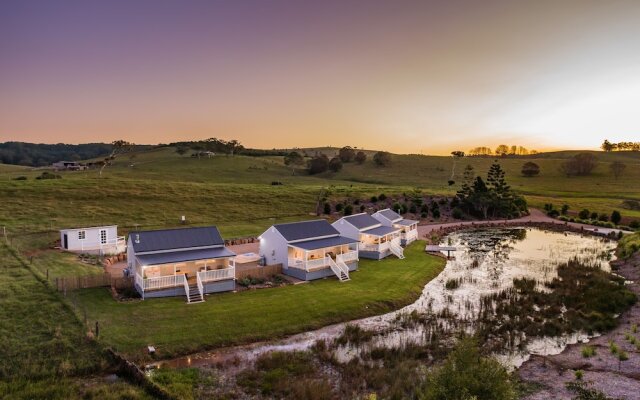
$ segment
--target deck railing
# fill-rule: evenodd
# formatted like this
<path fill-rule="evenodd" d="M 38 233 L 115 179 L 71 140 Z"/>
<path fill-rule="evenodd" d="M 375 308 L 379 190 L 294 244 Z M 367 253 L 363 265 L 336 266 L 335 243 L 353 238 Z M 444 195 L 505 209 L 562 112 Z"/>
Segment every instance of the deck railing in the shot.
<path fill-rule="evenodd" d="M 301 259 L 291 258 L 288 259 L 288 263 L 289 267 L 292 267 L 304 269 L 308 271 L 309 269 L 325 267 L 325 266 L 329 265 L 328 261 L 325 257 L 306 261 Z"/>
<path fill-rule="evenodd" d="M 410 230 L 412 231 L 404 232 L 401 234 L 401 238 L 407 240 L 405 241 L 410 241 L 414 240 L 418 238 L 418 234 L 417 230 Z"/>
<path fill-rule="evenodd" d="M 198 272 L 198 278 L 203 282 L 215 281 L 229 279 L 235 279 L 235 267 L 227 267 L 229 268 L 214 270 L 204 271 Z"/>
<path fill-rule="evenodd" d="M 183 285 L 185 281 L 185 275 L 170 275 L 168 276 L 164 276 L 148 278 L 144 278 L 144 291 L 153 290 Z"/>
<path fill-rule="evenodd" d="M 97 250 L 105 247 L 116 246 L 116 247 L 121 246 L 125 246 L 126 244 L 125 236 L 119 236 L 115 238 L 107 239 L 104 243 L 99 240 L 90 242 L 85 240 L 80 241 L 81 246 L 81 250 Z"/>
<path fill-rule="evenodd" d="M 358 259 L 358 251 L 351 251 L 338 255 L 336 259 L 345 263 L 350 262 L 357 261 Z"/>
<path fill-rule="evenodd" d="M 388 241 L 383 243 L 377 244 L 372 244 L 360 243 L 359 245 L 359 249 L 363 251 L 367 251 L 382 252 L 388 250 L 390 247 L 390 242 Z"/>

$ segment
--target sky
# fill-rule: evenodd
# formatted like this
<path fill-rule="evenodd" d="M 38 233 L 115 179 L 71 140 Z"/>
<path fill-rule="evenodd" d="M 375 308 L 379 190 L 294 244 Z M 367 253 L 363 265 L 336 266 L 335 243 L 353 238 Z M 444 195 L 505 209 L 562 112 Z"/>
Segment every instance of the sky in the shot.
<path fill-rule="evenodd" d="M 597 148 L 606 137 L 612 141 L 640 141 L 640 1 L 602 0 L 411 1 L 407 0 L 276 1 L 272 0 L 186 1 L 147 0 L 67 1 L 4 0 L 0 2 L 0 141 L 13 140 L 48 143 L 108 142 L 119 139 L 148 144 L 210 138 L 238 139 L 247 147 L 272 148 L 345 145 L 403 153 L 445 154 L 478 146 L 519 145 L 539 150 Z"/>

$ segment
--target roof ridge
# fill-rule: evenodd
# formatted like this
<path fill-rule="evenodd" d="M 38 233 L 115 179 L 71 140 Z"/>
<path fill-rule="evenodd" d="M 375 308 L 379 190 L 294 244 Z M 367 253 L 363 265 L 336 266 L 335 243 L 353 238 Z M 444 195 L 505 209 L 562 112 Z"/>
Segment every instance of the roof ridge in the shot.
<path fill-rule="evenodd" d="M 320 218 L 320 219 L 309 220 L 297 221 L 285 223 L 281 223 L 275 224 L 272 226 L 285 225 L 289 225 L 302 223 L 315 222 L 322 221 L 329 222 L 325 219 Z"/>
<path fill-rule="evenodd" d="M 217 226 L 215 225 L 208 225 L 206 226 L 200 226 L 180 227 L 175 228 L 159 229 L 147 230 L 141 231 L 139 230 L 135 231 L 135 230 L 130 232 L 133 232 L 137 233 L 148 232 L 154 232 L 175 231 L 180 230 L 195 229 L 214 228 L 218 230 Z"/>

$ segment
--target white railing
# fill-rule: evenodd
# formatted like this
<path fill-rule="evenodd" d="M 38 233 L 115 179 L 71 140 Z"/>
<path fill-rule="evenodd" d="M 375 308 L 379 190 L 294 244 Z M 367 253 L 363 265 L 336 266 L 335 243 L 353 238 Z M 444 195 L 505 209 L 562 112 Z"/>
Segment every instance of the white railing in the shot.
<path fill-rule="evenodd" d="M 184 283 L 186 283 L 185 275 L 171 275 L 169 276 L 164 276 L 149 278 L 144 278 L 144 290 L 152 290 L 170 287 L 174 287 L 179 286 Z"/>
<path fill-rule="evenodd" d="M 359 249 L 364 251 L 368 251 L 381 252 L 388 250 L 390 246 L 390 242 L 386 242 L 378 244 L 370 244 L 360 243 L 359 245 Z"/>
<path fill-rule="evenodd" d="M 358 252 L 356 251 L 351 251 L 344 253 L 337 256 L 336 259 L 337 260 L 344 262 L 344 263 L 349 262 L 357 261 L 358 259 Z"/>
<path fill-rule="evenodd" d="M 204 290 L 202 281 L 200 275 L 201 274 L 197 274 L 197 285 L 201 298 L 203 299 Z"/>
<path fill-rule="evenodd" d="M 235 267 L 227 267 L 229 268 L 215 270 L 203 271 L 197 273 L 198 278 L 203 282 L 222 280 L 229 279 L 235 279 Z"/>
<path fill-rule="evenodd" d="M 404 251 L 399 242 L 400 241 L 393 241 L 395 242 L 391 242 L 391 244 L 390 249 L 393 254 L 400 259 L 404 259 Z"/>
<path fill-rule="evenodd" d="M 417 230 L 410 230 L 412 231 L 404 232 L 401 235 L 402 239 L 404 239 L 407 241 L 411 241 L 417 239 L 418 235 L 418 234 Z"/>
<path fill-rule="evenodd" d="M 329 264 L 326 259 L 330 257 L 323 257 L 325 258 L 320 258 L 306 261 L 301 259 L 291 258 L 288 259 L 288 266 L 298 268 L 304 269 L 308 271 L 311 268 L 319 268 L 324 267 Z"/>
<path fill-rule="evenodd" d="M 190 288 L 187 279 L 183 279 L 183 284 L 188 304 L 189 303 L 191 302 L 190 295 Z"/>
<path fill-rule="evenodd" d="M 340 281 L 347 280 L 349 280 L 349 271 L 347 266 L 341 261 L 336 262 L 332 259 L 329 257 L 327 257 L 327 261 L 333 273 L 338 277 Z M 343 276 L 345 277 L 343 280 Z"/>

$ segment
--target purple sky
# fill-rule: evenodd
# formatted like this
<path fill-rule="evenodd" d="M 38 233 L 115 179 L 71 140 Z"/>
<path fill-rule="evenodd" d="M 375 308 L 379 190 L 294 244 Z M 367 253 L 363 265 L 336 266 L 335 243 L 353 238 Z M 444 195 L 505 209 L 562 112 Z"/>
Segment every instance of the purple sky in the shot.
<path fill-rule="evenodd" d="M 348 145 L 404 152 L 445 153 L 453 149 L 502 143 L 524 145 L 531 148 L 596 147 L 606 137 L 614 141 L 639 139 L 640 129 L 636 110 L 640 100 L 640 1 L 601 1 L 577 0 L 516 2 L 512 1 L 321 1 L 55 1 L 3 0 L 0 5 L 0 140 L 80 143 L 123 139 L 143 144 L 212 137 L 237 138 L 250 147 Z"/>

